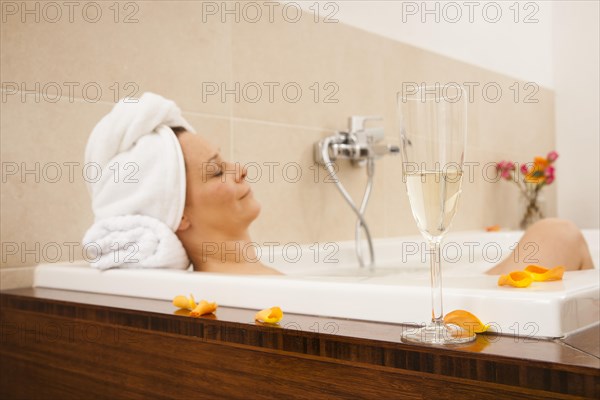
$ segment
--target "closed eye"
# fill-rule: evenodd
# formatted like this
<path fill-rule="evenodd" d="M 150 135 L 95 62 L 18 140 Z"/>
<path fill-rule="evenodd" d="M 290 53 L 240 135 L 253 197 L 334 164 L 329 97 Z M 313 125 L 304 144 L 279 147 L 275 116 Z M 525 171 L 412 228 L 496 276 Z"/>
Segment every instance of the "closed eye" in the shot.
<path fill-rule="evenodd" d="M 221 161 L 219 153 L 218 152 L 213 155 L 213 156 L 209 158 L 207 165 L 211 168 L 207 171 L 210 171 L 210 177 L 219 177 L 223 175 L 223 171 L 222 166 L 223 162 Z"/>

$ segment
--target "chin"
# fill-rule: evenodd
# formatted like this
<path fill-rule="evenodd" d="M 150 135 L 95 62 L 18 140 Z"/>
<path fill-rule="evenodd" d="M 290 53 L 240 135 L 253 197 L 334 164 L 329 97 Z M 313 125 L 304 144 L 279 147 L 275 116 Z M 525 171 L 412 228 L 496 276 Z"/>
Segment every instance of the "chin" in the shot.
<path fill-rule="evenodd" d="M 261 206 L 259 202 L 257 200 L 253 200 L 250 205 L 249 208 L 250 222 L 254 221 L 259 215 L 261 210 Z"/>
<path fill-rule="evenodd" d="M 258 216 L 261 210 L 261 206 L 259 202 L 253 198 L 242 200 L 243 204 L 236 212 L 236 217 L 237 223 L 243 224 L 247 226 L 251 224 Z"/>

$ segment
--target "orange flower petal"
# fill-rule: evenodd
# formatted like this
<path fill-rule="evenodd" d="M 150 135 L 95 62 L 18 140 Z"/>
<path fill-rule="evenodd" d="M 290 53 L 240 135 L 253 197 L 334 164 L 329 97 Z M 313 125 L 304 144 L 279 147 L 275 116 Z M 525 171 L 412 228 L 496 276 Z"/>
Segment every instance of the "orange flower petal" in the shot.
<path fill-rule="evenodd" d="M 283 317 L 283 313 L 280 307 L 276 306 L 262 310 L 256 313 L 255 320 L 268 323 L 276 323 L 280 321 Z"/>
<path fill-rule="evenodd" d="M 521 271 L 514 271 L 506 275 L 502 275 L 498 280 L 498 286 L 508 285 L 519 288 L 527 287 L 532 283 L 533 279 L 529 272 Z"/>
<path fill-rule="evenodd" d="M 525 270 L 526 271 L 531 273 L 542 274 L 548 271 L 550 269 L 537 265 L 531 264 L 526 267 Z"/>
<path fill-rule="evenodd" d="M 201 300 L 195 308 L 190 312 L 190 316 L 194 317 L 198 317 L 202 315 L 214 313 L 216 310 L 218 306 L 215 302 L 209 302 L 205 300 Z"/>
<path fill-rule="evenodd" d="M 525 271 L 529 273 L 534 281 L 547 281 L 562 280 L 563 275 L 565 270 L 561 265 L 551 269 L 536 265 L 530 265 L 525 268 Z"/>
<path fill-rule="evenodd" d="M 486 227 L 486 231 L 489 232 L 493 232 L 500 231 L 501 229 L 500 225 L 494 225 Z"/>
<path fill-rule="evenodd" d="M 485 325 L 473 314 L 467 311 L 463 310 L 454 310 L 444 316 L 444 322 L 447 324 L 453 324 L 457 325 L 470 332 L 481 333 L 485 332 L 489 327 L 489 325 Z"/>
<path fill-rule="evenodd" d="M 534 157 L 534 166 L 539 168 L 541 170 L 545 169 L 548 166 L 549 162 L 546 158 L 537 156 L 538 157 Z"/>

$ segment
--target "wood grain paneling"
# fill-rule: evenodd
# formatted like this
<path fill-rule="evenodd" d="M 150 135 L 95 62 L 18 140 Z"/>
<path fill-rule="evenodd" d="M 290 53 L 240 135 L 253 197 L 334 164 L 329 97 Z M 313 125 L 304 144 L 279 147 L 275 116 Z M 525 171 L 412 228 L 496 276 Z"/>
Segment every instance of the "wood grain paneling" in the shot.
<path fill-rule="evenodd" d="M 217 317 L 198 319 L 176 314 L 168 302 L 43 289 L 20 289 L 3 292 L 0 296 L 1 338 L 0 396 L 4 399 L 105 398 L 188 398 L 355 398 L 486 398 L 493 397 L 515 399 L 597 397 L 600 393 L 600 359 L 557 341 L 545 341 L 538 343 L 517 343 L 512 338 L 498 337 L 483 346 L 483 334 L 473 345 L 451 348 L 415 346 L 402 343 L 389 330 L 397 331 L 399 326 L 287 314 L 288 328 L 263 326 L 252 321 L 253 310 L 218 308 Z M 335 334 L 309 331 L 306 327 L 324 326 L 327 322 L 339 324 Z M 541 350 L 536 356 L 531 349 Z"/>

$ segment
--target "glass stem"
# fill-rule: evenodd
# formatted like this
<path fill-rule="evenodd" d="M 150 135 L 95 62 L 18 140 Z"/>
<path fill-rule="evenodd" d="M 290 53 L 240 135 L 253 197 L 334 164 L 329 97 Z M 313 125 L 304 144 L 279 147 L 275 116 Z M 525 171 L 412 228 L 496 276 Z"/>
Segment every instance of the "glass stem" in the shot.
<path fill-rule="evenodd" d="M 434 240 L 429 243 L 430 251 L 431 284 L 432 304 L 432 324 L 438 325 L 443 324 L 443 312 L 442 289 L 442 282 L 440 252 L 440 240 Z"/>

